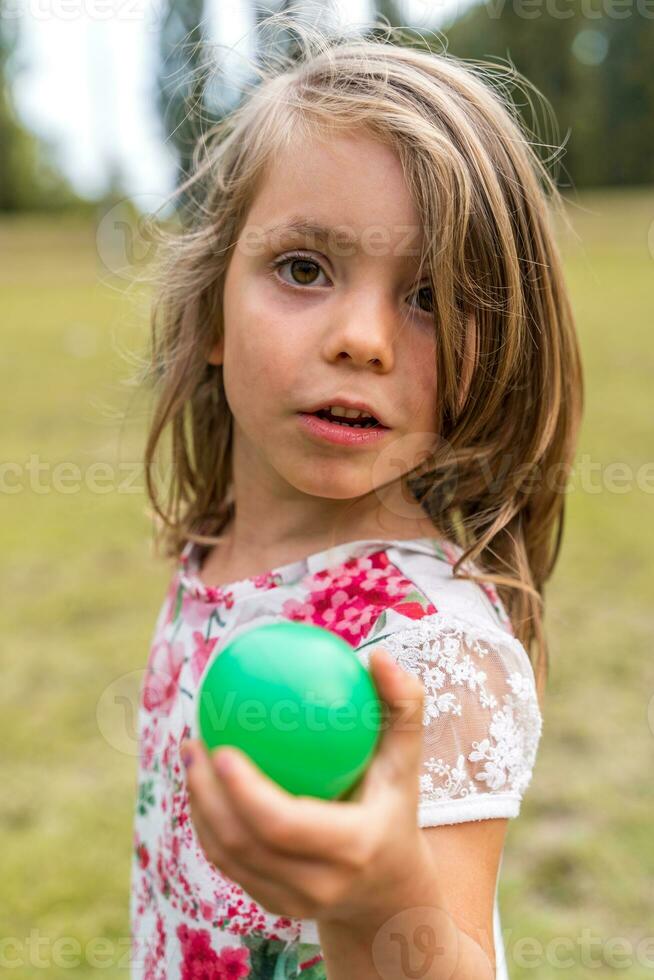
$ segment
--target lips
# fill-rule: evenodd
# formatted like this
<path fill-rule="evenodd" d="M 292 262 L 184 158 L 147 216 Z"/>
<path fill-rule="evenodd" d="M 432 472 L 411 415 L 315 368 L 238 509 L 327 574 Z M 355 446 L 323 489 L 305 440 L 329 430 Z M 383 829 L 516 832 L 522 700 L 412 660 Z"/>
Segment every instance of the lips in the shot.
<path fill-rule="evenodd" d="M 342 396 L 336 396 L 333 398 L 322 402 L 301 411 L 307 414 L 316 415 L 320 412 L 325 413 L 329 411 L 330 406 L 336 406 L 368 413 L 375 420 L 375 424 L 382 428 L 390 428 L 386 424 L 380 413 L 376 408 L 361 401 L 357 401 L 345 398 Z"/>
<path fill-rule="evenodd" d="M 377 427 L 382 428 L 381 424 L 373 417 L 344 417 L 336 415 L 327 410 L 319 410 L 314 413 L 310 413 L 319 418 L 336 424 L 345 425 L 352 427 L 373 428 Z"/>
<path fill-rule="evenodd" d="M 298 412 L 297 415 L 299 423 L 305 432 L 312 440 L 316 440 L 320 443 L 329 443 L 354 450 L 374 446 L 386 437 L 386 433 L 390 431 L 387 427 L 378 424 L 365 426 L 359 425 L 335 424 L 321 418 L 318 414 Z"/>

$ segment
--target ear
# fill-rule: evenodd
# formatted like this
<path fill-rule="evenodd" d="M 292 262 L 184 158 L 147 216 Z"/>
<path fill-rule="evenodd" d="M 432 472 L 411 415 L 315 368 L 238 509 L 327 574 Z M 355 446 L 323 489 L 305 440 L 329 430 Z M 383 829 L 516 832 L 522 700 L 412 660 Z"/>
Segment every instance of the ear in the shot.
<path fill-rule="evenodd" d="M 217 366 L 223 364 L 223 341 L 221 339 L 213 346 L 207 358 L 208 363 Z"/>
<path fill-rule="evenodd" d="M 468 395 L 477 356 L 477 325 L 473 311 L 468 316 L 466 322 L 467 323 L 461 381 L 461 388 L 457 407 L 458 411 L 461 411 Z"/>

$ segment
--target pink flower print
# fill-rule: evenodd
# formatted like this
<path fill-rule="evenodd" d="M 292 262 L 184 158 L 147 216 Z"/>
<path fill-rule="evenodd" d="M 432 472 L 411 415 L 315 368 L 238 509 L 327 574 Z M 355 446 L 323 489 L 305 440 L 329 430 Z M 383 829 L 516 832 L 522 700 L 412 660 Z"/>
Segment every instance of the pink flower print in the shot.
<path fill-rule="evenodd" d="M 172 579 L 165 599 L 166 605 L 166 613 L 163 624 L 165 626 L 173 621 L 174 614 L 177 603 L 179 584 L 178 576 L 174 575 Z"/>
<path fill-rule="evenodd" d="M 491 583 L 482 583 L 482 587 L 488 596 L 491 602 L 495 605 L 499 605 L 499 597 L 493 584 Z"/>
<path fill-rule="evenodd" d="M 148 771 L 152 769 L 155 755 L 154 745 L 150 742 L 143 745 L 141 757 L 141 765 L 144 770 Z"/>
<path fill-rule="evenodd" d="M 282 611 L 285 617 L 293 621 L 298 622 L 315 623 L 313 618 L 316 611 L 314 605 L 309 601 L 299 601 L 296 599 L 289 599 L 282 605 Z"/>
<path fill-rule="evenodd" d="M 279 576 L 271 570 L 261 574 L 253 576 L 250 580 L 255 586 L 256 589 L 263 589 L 261 590 L 273 589 L 279 585 Z"/>
<path fill-rule="evenodd" d="M 148 944 L 148 952 L 145 959 L 144 966 L 144 976 L 145 980 L 162 980 L 165 976 L 165 953 L 166 935 L 161 914 L 157 912 L 156 923 L 156 945 L 152 945 L 152 939 Z"/>
<path fill-rule="evenodd" d="M 440 548 L 448 562 L 452 565 L 454 565 L 460 556 L 461 552 L 448 541 L 444 540 L 440 542 Z"/>
<path fill-rule="evenodd" d="M 219 601 L 211 597 L 210 601 L 204 601 L 200 600 L 189 592 L 185 590 L 182 602 L 182 607 L 181 614 L 184 621 L 191 627 L 204 631 L 206 628 L 207 622 L 212 612 L 212 607 L 211 602 Z M 217 590 L 206 589 L 208 600 L 209 594 Z"/>
<path fill-rule="evenodd" d="M 249 975 L 250 969 L 249 951 L 246 947 L 242 946 L 237 948 L 233 947 L 224 948 L 219 955 L 220 980 L 238 980 Z"/>
<path fill-rule="evenodd" d="M 290 918 L 284 916 L 280 916 L 274 923 L 274 927 L 275 927 L 281 930 L 290 928 L 294 924 Z M 299 930 L 298 935 L 299 937 Z"/>
<path fill-rule="evenodd" d="M 211 903 L 210 903 L 201 899 L 200 904 L 200 912 L 203 918 L 208 921 L 212 921 L 214 917 L 214 908 Z"/>
<path fill-rule="evenodd" d="M 183 959 L 180 980 L 233 980 L 247 977 L 250 971 L 249 950 L 245 947 L 230 947 L 222 949 L 218 955 L 210 944 L 210 935 L 207 929 L 190 929 L 185 923 L 177 928 L 177 935 L 182 947 Z"/>
<path fill-rule="evenodd" d="M 140 843 L 136 849 L 137 856 L 140 867 L 143 869 L 147 868 L 150 858 L 147 846 L 143 843 Z"/>
<path fill-rule="evenodd" d="M 148 772 L 153 769 L 157 754 L 157 750 L 161 739 L 161 729 L 159 724 L 160 718 L 155 714 L 150 716 L 149 721 L 143 727 L 141 738 L 140 751 L 140 765 L 144 772 Z"/>
<path fill-rule="evenodd" d="M 192 635 L 195 646 L 191 658 L 191 671 L 194 682 L 197 685 L 210 655 L 214 648 L 217 642 L 217 638 L 206 639 L 200 631 L 194 631 Z"/>
<path fill-rule="evenodd" d="M 216 952 L 211 948 L 209 932 L 205 929 L 196 930 L 189 928 L 186 924 L 182 924 L 175 930 L 182 947 L 183 961 L 180 976 L 182 980 L 192 980 L 192 978 L 205 978 L 209 980 L 218 976 L 217 970 L 218 958 Z"/>
<path fill-rule="evenodd" d="M 213 587 L 205 586 L 204 593 L 206 599 L 209 603 L 218 604 L 223 603 L 226 609 L 231 609 L 234 603 L 233 592 L 229 590 L 224 590 L 219 587 Z"/>
<path fill-rule="evenodd" d="M 353 558 L 334 568 L 320 571 L 311 576 L 308 593 L 301 602 L 295 599 L 288 600 L 282 607 L 283 614 L 289 619 L 321 626 L 340 636 L 355 647 L 363 641 L 381 614 L 390 607 L 396 608 L 416 588 L 389 560 L 385 549 L 365 557 Z M 414 602 L 408 602 L 408 607 L 414 612 Z M 421 615 L 425 615 L 425 609 L 421 606 Z"/>
<path fill-rule="evenodd" d="M 300 973 L 319 963 L 323 961 L 323 954 L 318 954 L 312 958 L 299 964 Z"/>
<path fill-rule="evenodd" d="M 409 618 L 416 620 L 430 614 L 438 612 L 436 608 L 431 602 L 424 606 L 419 603 L 415 602 L 406 602 L 393 605 L 393 610 Z"/>
<path fill-rule="evenodd" d="M 165 639 L 154 643 L 150 652 L 143 689 L 143 696 L 142 703 L 146 711 L 153 711 L 158 710 L 165 715 L 169 714 L 175 699 L 179 674 L 183 663 L 184 651 L 184 644 L 179 641 L 172 643 Z"/>

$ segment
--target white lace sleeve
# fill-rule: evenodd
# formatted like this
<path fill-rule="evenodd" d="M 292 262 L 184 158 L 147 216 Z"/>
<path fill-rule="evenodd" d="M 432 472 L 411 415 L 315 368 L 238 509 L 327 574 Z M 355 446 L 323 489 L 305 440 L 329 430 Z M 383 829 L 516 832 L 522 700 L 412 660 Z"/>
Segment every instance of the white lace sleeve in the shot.
<path fill-rule="evenodd" d="M 420 776 L 419 823 L 421 827 L 489 818 L 518 816 L 523 795 L 530 781 L 542 729 L 542 719 L 537 698 L 532 667 L 522 643 L 498 626 L 473 616 L 460 619 L 446 612 L 427 616 L 410 626 L 380 639 L 379 644 L 389 650 L 403 669 L 419 676 L 425 688 L 423 754 Z"/>

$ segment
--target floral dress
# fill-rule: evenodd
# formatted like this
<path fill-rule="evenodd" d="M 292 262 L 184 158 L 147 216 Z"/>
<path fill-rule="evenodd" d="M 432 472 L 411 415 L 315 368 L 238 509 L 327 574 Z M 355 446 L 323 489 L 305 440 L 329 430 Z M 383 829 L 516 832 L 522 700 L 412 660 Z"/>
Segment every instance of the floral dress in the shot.
<path fill-rule="evenodd" d="M 462 550 L 451 542 L 428 537 L 411 540 L 360 540 L 341 544 L 263 574 L 212 589 L 199 580 L 204 548 L 190 541 L 182 552 L 157 620 L 140 693 L 138 724 L 139 752 L 131 877 L 130 916 L 133 980 L 189 980 L 193 978 L 268 980 L 327 980 L 316 921 L 272 915 L 205 857 L 193 827 L 179 750 L 183 738 L 198 738 L 195 710 L 201 679 L 226 643 L 243 631 L 283 619 L 327 628 L 347 641 L 367 668 L 373 647 L 383 645 L 404 669 L 419 676 L 425 689 L 418 823 L 421 827 L 498 817 L 516 817 L 532 774 L 542 726 L 531 664 L 492 585 L 453 578 L 452 567 Z M 498 980 L 507 979 L 496 892 L 493 916 Z M 480 572 L 470 563 L 463 570 Z"/>

